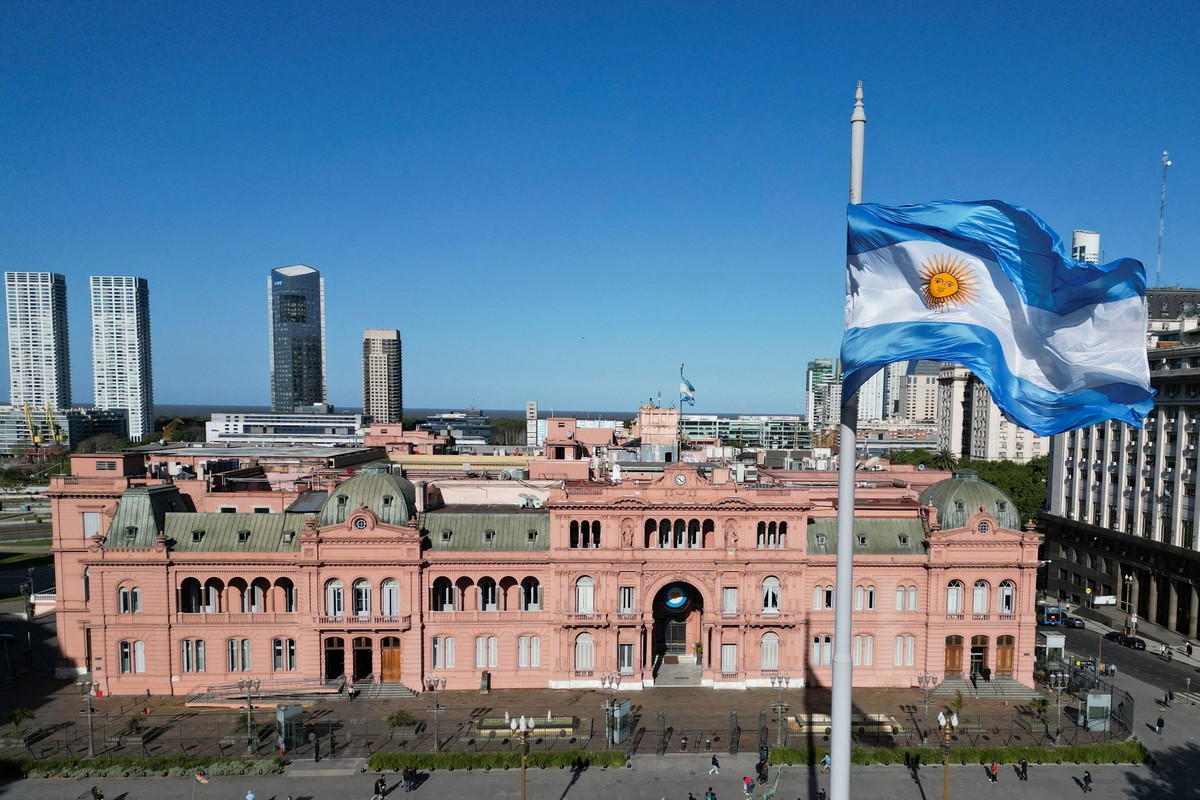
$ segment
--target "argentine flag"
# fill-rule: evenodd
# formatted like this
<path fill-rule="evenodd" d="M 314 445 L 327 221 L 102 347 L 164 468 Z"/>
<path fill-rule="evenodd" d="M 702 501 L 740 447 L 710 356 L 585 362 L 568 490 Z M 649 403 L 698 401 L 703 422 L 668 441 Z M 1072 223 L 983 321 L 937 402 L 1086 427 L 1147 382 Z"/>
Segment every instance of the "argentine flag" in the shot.
<path fill-rule="evenodd" d="M 1074 260 L 1047 224 L 1027 209 L 997 201 L 965 202 L 944 201 L 911 206 L 849 205 L 848 213 L 847 295 L 842 349 L 843 397 L 850 398 L 878 368 L 896 361 L 925 359 L 952 362 L 968 368 L 984 382 L 998 407 L 1011 421 L 1038 434 L 1049 435 L 1113 419 L 1139 427 L 1153 406 L 1146 349 L 1147 320 L 1144 267 L 1132 258 L 1102 265 Z"/>
<path fill-rule="evenodd" d="M 681 371 L 680 397 L 681 404 L 686 403 L 691 406 L 695 406 L 695 390 L 692 384 L 683 376 Z"/>

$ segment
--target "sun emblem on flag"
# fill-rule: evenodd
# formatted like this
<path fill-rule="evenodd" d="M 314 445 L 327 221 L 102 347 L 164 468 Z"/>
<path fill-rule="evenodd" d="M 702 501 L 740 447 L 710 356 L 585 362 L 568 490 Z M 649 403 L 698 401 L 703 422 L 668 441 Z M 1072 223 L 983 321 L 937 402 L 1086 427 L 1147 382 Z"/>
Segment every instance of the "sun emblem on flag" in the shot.
<path fill-rule="evenodd" d="M 944 311 L 950 306 L 971 304 L 977 297 L 977 282 L 969 263 L 960 257 L 946 254 L 934 256 L 922 263 L 921 274 L 921 293 L 924 304 L 931 310 Z"/>

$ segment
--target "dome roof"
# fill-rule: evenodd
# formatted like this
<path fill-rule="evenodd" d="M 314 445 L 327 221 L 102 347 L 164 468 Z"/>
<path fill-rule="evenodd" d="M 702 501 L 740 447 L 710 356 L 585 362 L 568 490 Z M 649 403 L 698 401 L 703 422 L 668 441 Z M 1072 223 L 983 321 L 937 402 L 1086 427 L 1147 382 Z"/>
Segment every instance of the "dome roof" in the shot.
<path fill-rule="evenodd" d="M 979 479 L 978 473 L 969 469 L 954 471 L 953 477 L 931 485 L 920 496 L 920 504 L 934 506 L 938 511 L 938 521 L 944 531 L 964 527 L 968 518 L 978 512 L 982 506 L 985 512 L 993 516 L 1001 527 L 1013 530 L 1020 530 L 1020 515 L 1015 503 L 996 487 Z"/>
<path fill-rule="evenodd" d="M 370 510 L 382 524 L 395 525 L 406 525 L 415 514 L 415 487 L 411 482 L 400 476 L 388 473 L 368 472 L 351 477 L 337 486 L 322 506 L 319 523 L 321 527 L 343 524 L 354 511 L 364 507 Z"/>

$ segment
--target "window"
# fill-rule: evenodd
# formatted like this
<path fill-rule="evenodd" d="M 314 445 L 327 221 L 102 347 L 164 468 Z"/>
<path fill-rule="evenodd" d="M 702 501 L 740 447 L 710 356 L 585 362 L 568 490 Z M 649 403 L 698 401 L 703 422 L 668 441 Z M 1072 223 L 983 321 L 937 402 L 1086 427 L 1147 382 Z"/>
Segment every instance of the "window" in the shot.
<path fill-rule="evenodd" d="M 454 667 L 455 656 L 454 637 L 435 637 L 432 639 L 431 654 L 431 667 L 435 669 L 450 668 Z"/>
<path fill-rule="evenodd" d="M 96 467 L 98 471 L 116 471 L 116 461 L 96 461 Z"/>
<path fill-rule="evenodd" d="M 393 579 L 385 579 L 381 585 L 381 612 L 384 617 L 394 617 L 399 615 L 399 589 L 398 582 Z"/>
<path fill-rule="evenodd" d="M 827 666 L 831 664 L 832 656 L 832 637 L 828 635 L 824 636 L 814 636 L 812 642 L 811 666 L 816 666 L 820 665 Z"/>
<path fill-rule="evenodd" d="M 859 666 L 869 666 L 873 665 L 873 636 L 869 635 L 859 635 L 854 637 L 853 642 L 852 665 Z"/>
<path fill-rule="evenodd" d="M 144 641 L 119 641 L 119 665 L 121 674 L 128 674 L 133 673 L 140 674 L 145 672 L 145 652 Z"/>
<path fill-rule="evenodd" d="M 947 588 L 946 613 L 951 614 L 963 614 L 964 587 L 961 581 L 955 580 L 950 582 Z"/>
<path fill-rule="evenodd" d="M 998 611 L 1002 614 L 1011 614 L 1015 613 L 1015 586 L 1012 581 L 1006 580 L 1000 583 L 998 590 Z"/>
<path fill-rule="evenodd" d="M 726 614 L 733 614 L 737 613 L 737 587 L 724 587 L 722 593 L 722 612 Z"/>
<path fill-rule="evenodd" d="M 361 579 L 356 581 L 353 587 L 353 609 L 355 617 L 369 617 L 371 613 L 371 587 L 369 582 L 364 579 Z"/>
<path fill-rule="evenodd" d="M 530 577 L 522 581 L 521 588 L 521 610 L 526 611 L 541 611 L 542 591 L 539 582 L 534 578 Z"/>
<path fill-rule="evenodd" d="M 910 586 L 907 591 L 907 611 L 918 611 L 918 596 L 917 587 L 913 586 Z"/>
<path fill-rule="evenodd" d="M 634 587 L 620 587 L 619 592 L 619 613 L 626 614 L 630 614 L 634 613 Z"/>
<path fill-rule="evenodd" d="M 457 611 L 457 590 L 447 577 L 440 577 L 434 580 L 432 589 L 433 599 L 432 608 L 436 611 Z"/>
<path fill-rule="evenodd" d="M 896 587 L 895 598 L 895 609 L 898 611 L 903 611 L 905 607 L 905 599 L 906 587 L 902 585 Z"/>
<path fill-rule="evenodd" d="M 915 658 L 915 637 L 910 635 L 902 635 L 895 638 L 894 666 L 913 666 Z"/>
<path fill-rule="evenodd" d="M 585 576 L 578 579 L 576 586 L 576 613 L 581 614 L 591 614 L 595 612 L 594 597 L 594 581 L 589 577 Z"/>
<path fill-rule="evenodd" d="M 344 588 L 340 579 L 334 579 L 327 582 L 326 587 L 325 611 L 327 616 L 336 617 L 344 616 L 345 611 L 344 604 Z"/>
<path fill-rule="evenodd" d="M 780 597 L 781 591 L 780 582 L 778 578 L 772 576 L 765 579 L 762 584 L 762 607 L 763 613 L 778 613 L 780 608 Z"/>
<path fill-rule="evenodd" d="M 90 539 L 94 536 L 99 535 L 101 522 L 101 512 L 83 512 L 82 516 L 83 526 L 83 535 L 84 539 Z"/>
<path fill-rule="evenodd" d="M 475 664 L 476 668 L 496 668 L 498 661 L 498 640 L 496 636 L 486 637 L 480 637 L 475 638 L 476 652 L 476 660 Z"/>
<path fill-rule="evenodd" d="M 532 667 L 536 668 L 540 666 L 540 637 L 536 636 L 523 636 L 518 638 L 518 668 Z"/>
<path fill-rule="evenodd" d="M 296 668 L 296 644 L 294 639 L 274 639 L 272 644 L 273 660 L 273 670 L 278 671 L 294 671 Z"/>
<path fill-rule="evenodd" d="M 972 603 L 973 613 L 980 614 L 988 613 L 988 596 L 990 592 L 990 588 L 986 581 L 982 580 L 977 580 L 973 587 L 973 601 Z"/>
<path fill-rule="evenodd" d="M 832 585 L 828 586 L 818 586 L 814 587 L 813 598 L 813 606 L 814 610 L 832 610 L 834 606 L 834 588 Z"/>
<path fill-rule="evenodd" d="M 580 633 L 576 639 L 575 644 L 575 672 L 591 672 L 594 668 L 594 641 L 591 633 Z"/>
<path fill-rule="evenodd" d="M 121 588 L 119 591 L 119 605 L 120 613 L 124 614 L 141 613 L 142 608 L 140 588 L 134 587 L 132 588 Z"/>
<path fill-rule="evenodd" d="M 859 611 L 867 610 L 870 611 L 875 611 L 876 593 L 875 586 L 867 586 L 865 587 L 860 585 L 855 588 L 854 601 L 854 610 Z"/>
<path fill-rule="evenodd" d="M 634 666 L 634 644 L 623 643 L 618 645 L 617 659 L 618 663 L 618 671 L 623 674 L 628 674 L 633 672 Z"/>
<path fill-rule="evenodd" d="M 251 651 L 251 643 L 249 639 L 230 639 L 227 643 L 227 663 L 229 672 L 245 672 L 252 670 Z"/>
<path fill-rule="evenodd" d="M 764 671 L 775 671 L 779 669 L 779 635 L 773 632 L 768 632 L 763 635 L 760 643 L 760 669 Z"/>
<path fill-rule="evenodd" d="M 479 609 L 486 611 L 494 611 L 498 610 L 498 589 L 495 580 L 490 578 L 481 578 L 478 585 L 479 599 Z"/>
<path fill-rule="evenodd" d="M 182 643 L 182 659 L 184 672 L 206 672 L 205 640 L 184 639 Z"/>
<path fill-rule="evenodd" d="M 238 543 L 242 544 L 247 543 L 250 537 L 250 531 L 245 529 L 237 531 Z"/>
<path fill-rule="evenodd" d="M 721 671 L 726 674 L 735 674 L 737 671 L 737 645 L 730 643 L 723 643 L 721 646 Z"/>

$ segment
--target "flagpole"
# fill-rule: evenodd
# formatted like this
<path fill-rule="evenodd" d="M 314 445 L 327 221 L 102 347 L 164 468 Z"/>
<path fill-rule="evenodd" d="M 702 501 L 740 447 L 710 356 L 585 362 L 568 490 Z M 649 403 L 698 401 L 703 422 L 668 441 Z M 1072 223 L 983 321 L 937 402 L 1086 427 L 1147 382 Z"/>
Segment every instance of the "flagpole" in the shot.
<path fill-rule="evenodd" d="M 849 398 L 842 397 L 840 424 L 837 535 L 835 586 L 835 620 L 832 682 L 830 800 L 850 800 L 849 774 L 850 766 L 852 701 L 851 620 L 853 577 L 854 529 L 858 397 L 857 392 Z M 852 143 L 851 151 L 849 203 L 861 204 L 866 115 L 863 103 L 862 81 L 857 86 L 851 122 Z"/>

